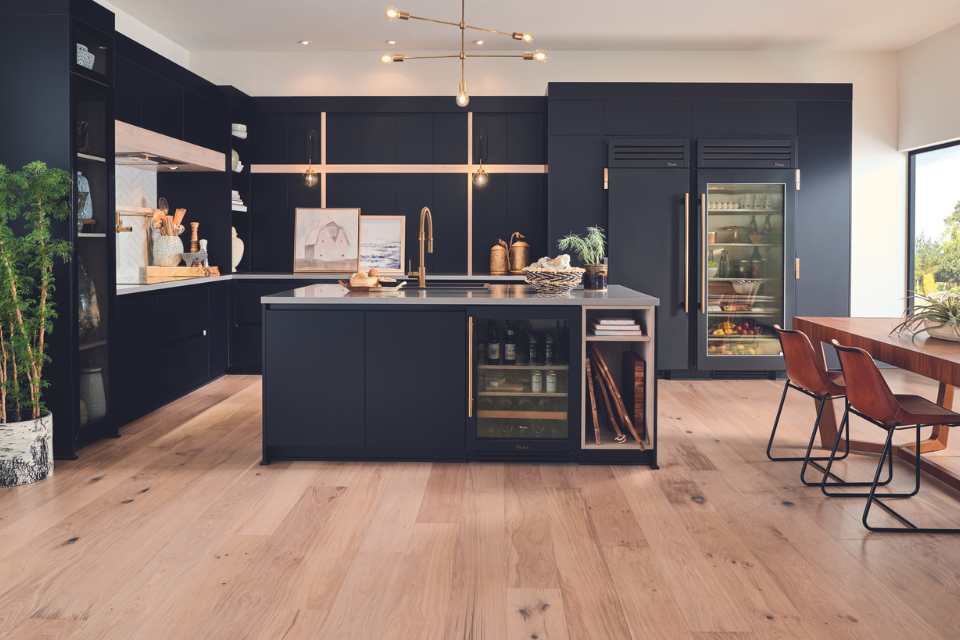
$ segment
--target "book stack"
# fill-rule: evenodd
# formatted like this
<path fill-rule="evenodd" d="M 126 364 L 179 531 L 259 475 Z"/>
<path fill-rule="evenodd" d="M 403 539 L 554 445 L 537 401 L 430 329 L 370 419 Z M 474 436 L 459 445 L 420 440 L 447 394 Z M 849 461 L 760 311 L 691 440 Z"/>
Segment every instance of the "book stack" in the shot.
<path fill-rule="evenodd" d="M 639 336 L 643 335 L 641 328 L 635 318 L 599 318 L 592 325 L 593 335 L 600 336 Z"/>
<path fill-rule="evenodd" d="M 237 190 L 231 190 L 232 204 L 232 210 L 235 212 L 247 212 L 247 207 L 245 203 L 244 203 L 241 196 Z"/>

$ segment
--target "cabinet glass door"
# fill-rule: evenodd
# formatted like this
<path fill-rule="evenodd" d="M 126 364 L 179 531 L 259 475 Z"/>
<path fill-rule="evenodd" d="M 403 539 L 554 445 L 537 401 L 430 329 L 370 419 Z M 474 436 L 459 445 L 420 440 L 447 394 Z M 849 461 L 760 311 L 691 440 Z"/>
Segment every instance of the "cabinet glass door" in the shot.
<path fill-rule="evenodd" d="M 705 222 L 704 254 L 706 259 L 706 272 L 703 276 L 706 290 L 705 323 L 700 324 L 704 330 L 707 359 L 737 357 L 780 356 L 780 345 L 773 328 L 774 324 L 785 325 L 785 264 L 788 185 L 781 183 L 707 182 L 704 196 Z"/>
<path fill-rule="evenodd" d="M 566 319 L 524 319 L 478 318 L 476 323 L 475 392 L 475 439 L 489 442 L 515 440 L 557 441 L 568 440 L 571 436 L 569 415 L 571 383 L 570 368 L 570 325 Z"/>

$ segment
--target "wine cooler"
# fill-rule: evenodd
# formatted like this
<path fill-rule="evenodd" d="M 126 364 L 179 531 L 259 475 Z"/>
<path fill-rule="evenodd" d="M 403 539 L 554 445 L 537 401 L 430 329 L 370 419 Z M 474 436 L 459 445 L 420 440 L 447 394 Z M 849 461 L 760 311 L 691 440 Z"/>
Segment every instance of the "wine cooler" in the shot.
<path fill-rule="evenodd" d="M 780 345 L 773 328 L 775 324 L 787 327 L 792 317 L 799 264 L 795 262 L 791 228 L 795 199 L 795 172 L 779 170 L 716 171 L 700 173 L 700 249 L 698 345 L 698 368 L 705 370 L 773 370 L 782 367 Z"/>
<path fill-rule="evenodd" d="M 503 454 L 512 451 L 529 455 L 540 451 L 546 455 L 570 450 L 578 439 L 579 411 L 579 322 L 576 312 L 553 311 L 540 316 L 535 310 L 524 309 L 522 313 L 515 311 L 484 311 L 470 316 L 471 357 L 469 382 L 470 388 L 470 445 L 473 451 Z"/>

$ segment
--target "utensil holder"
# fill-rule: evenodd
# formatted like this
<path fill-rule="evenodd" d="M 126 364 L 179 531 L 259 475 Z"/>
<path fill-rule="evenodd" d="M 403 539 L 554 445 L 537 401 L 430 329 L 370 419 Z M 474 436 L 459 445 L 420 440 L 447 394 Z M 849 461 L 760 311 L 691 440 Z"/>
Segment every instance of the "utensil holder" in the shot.
<path fill-rule="evenodd" d="M 180 237 L 176 236 L 167 236 L 154 232 L 152 235 L 152 262 L 154 266 L 158 266 L 173 267 L 178 266 L 181 262 L 184 251 L 184 245 Z"/>

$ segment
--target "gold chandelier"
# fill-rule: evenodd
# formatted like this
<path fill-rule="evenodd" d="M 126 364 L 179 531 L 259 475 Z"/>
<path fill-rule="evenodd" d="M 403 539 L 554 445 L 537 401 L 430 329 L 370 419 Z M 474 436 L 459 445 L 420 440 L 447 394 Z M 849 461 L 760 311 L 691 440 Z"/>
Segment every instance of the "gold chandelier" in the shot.
<path fill-rule="evenodd" d="M 530 33 L 522 32 L 507 32 L 494 29 L 467 24 L 465 20 L 465 0 L 461 0 L 461 14 L 459 22 L 455 22 L 413 15 L 408 12 L 391 7 L 386 10 L 386 17 L 392 20 L 415 20 L 456 27 L 460 32 L 460 44 L 458 53 L 443 55 L 409 56 L 393 53 L 382 55 L 381 61 L 388 64 L 423 59 L 458 59 L 460 71 L 456 102 L 461 108 L 467 107 L 470 99 L 467 91 L 464 72 L 465 60 L 469 58 L 515 58 L 527 61 L 545 62 L 547 58 L 546 53 L 541 50 L 529 51 L 516 54 L 501 53 L 497 54 L 490 54 L 468 53 L 465 49 L 465 30 L 472 30 L 506 36 L 514 40 L 529 43 L 533 41 L 533 37 Z"/>

